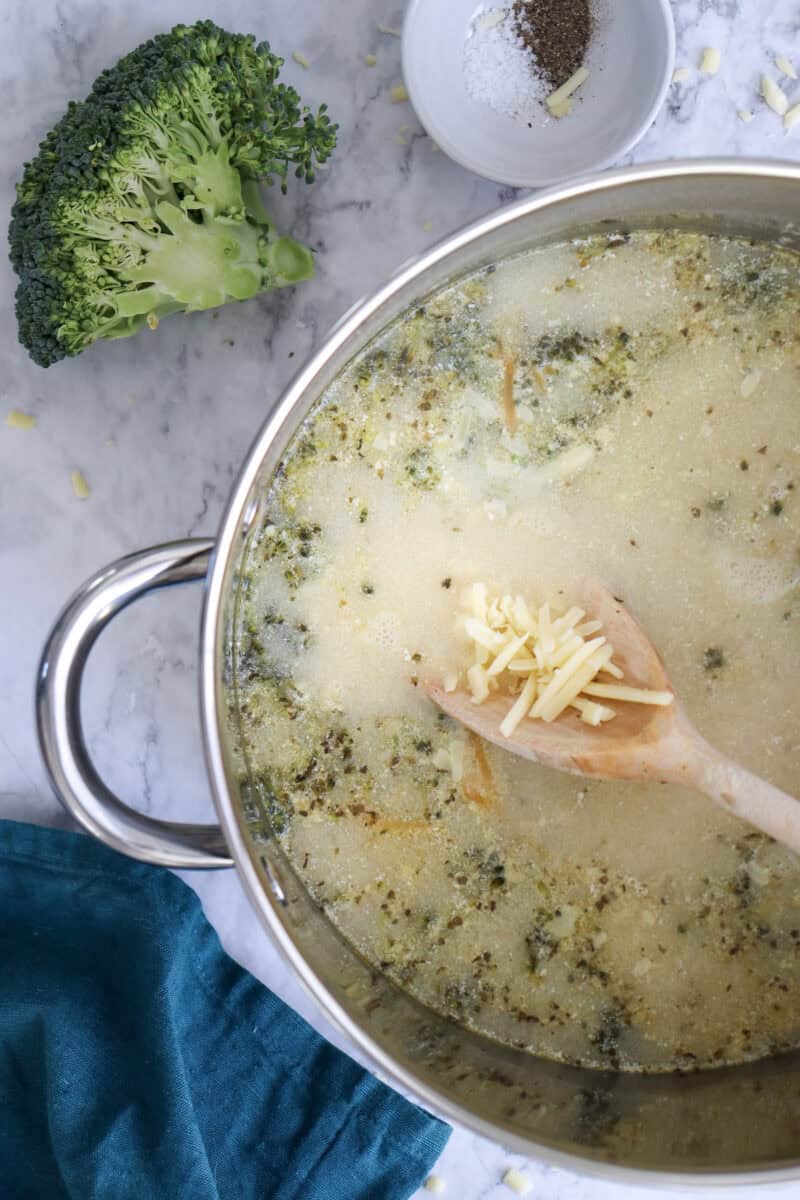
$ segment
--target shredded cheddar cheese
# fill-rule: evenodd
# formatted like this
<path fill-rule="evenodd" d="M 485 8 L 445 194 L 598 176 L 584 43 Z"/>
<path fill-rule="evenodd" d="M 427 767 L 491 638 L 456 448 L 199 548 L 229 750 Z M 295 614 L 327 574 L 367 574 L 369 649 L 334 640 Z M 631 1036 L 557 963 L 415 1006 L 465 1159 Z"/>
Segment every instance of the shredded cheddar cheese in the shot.
<path fill-rule="evenodd" d="M 496 691 L 516 698 L 500 726 L 502 734 L 509 738 L 525 717 L 551 722 L 570 707 L 576 710 L 583 721 L 595 727 L 616 717 L 616 710 L 599 701 L 608 700 L 663 706 L 672 703 L 672 693 L 628 686 L 623 683 L 623 671 L 613 662 L 614 648 L 602 633 L 602 623 L 588 618 L 583 609 L 574 605 L 561 614 L 546 602 L 534 612 L 522 596 L 491 596 L 484 582 L 476 582 L 467 592 L 457 626 L 472 644 L 474 661 L 466 671 L 466 682 L 474 702 L 480 704 Z"/>

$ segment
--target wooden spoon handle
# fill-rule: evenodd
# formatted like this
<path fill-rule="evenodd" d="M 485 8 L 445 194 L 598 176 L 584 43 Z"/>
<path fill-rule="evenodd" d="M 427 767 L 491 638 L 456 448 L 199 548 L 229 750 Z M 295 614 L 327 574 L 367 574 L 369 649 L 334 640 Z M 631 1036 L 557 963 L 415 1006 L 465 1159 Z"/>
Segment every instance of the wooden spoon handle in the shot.
<path fill-rule="evenodd" d="M 696 788 L 712 799 L 723 808 L 800 854 L 800 800 L 784 792 L 725 756 L 704 740 L 696 731 L 684 734 L 684 752 L 682 769 L 671 774 L 674 780 Z"/>

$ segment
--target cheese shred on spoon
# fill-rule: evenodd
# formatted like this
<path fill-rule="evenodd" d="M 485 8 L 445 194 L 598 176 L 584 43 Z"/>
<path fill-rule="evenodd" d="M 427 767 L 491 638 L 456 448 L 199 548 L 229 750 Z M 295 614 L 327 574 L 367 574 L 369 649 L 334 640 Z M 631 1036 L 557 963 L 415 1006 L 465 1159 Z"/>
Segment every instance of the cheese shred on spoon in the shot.
<path fill-rule="evenodd" d="M 616 717 L 616 711 L 600 701 L 607 700 L 662 706 L 672 704 L 672 693 L 625 685 L 623 671 L 613 662 L 614 648 L 602 634 L 602 623 L 588 618 L 586 612 L 575 605 L 560 613 L 548 601 L 534 610 L 522 596 L 490 595 L 486 583 L 476 582 L 465 592 L 464 609 L 457 619 L 458 630 L 473 644 L 473 662 L 465 674 L 473 702 L 480 704 L 495 692 L 517 698 L 499 727 L 502 734 L 509 738 L 525 717 L 552 722 L 569 708 L 576 709 L 583 721 L 595 727 Z"/>

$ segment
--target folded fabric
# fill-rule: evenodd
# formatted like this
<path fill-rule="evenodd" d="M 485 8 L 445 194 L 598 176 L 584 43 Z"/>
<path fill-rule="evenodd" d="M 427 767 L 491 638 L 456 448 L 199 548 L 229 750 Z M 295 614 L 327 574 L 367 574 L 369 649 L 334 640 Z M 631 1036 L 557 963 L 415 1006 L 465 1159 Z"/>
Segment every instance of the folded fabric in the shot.
<path fill-rule="evenodd" d="M 0 1198 L 13 1200 L 402 1200 L 419 1186 L 447 1140 L 450 1128 L 393 1092 L 331 1045 L 224 953 L 192 890 L 167 871 L 132 862 L 82 835 L 0 821 Z"/>

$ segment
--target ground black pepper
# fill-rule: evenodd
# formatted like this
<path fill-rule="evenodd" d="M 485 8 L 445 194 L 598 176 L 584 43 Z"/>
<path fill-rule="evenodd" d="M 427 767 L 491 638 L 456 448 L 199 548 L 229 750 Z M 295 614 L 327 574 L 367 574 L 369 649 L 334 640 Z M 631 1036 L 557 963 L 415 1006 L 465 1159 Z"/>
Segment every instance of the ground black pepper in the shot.
<path fill-rule="evenodd" d="M 564 83 L 582 64 L 593 29 L 593 18 L 589 0 L 514 0 L 513 15 L 515 32 L 529 50 L 539 72 L 553 89 Z"/>

